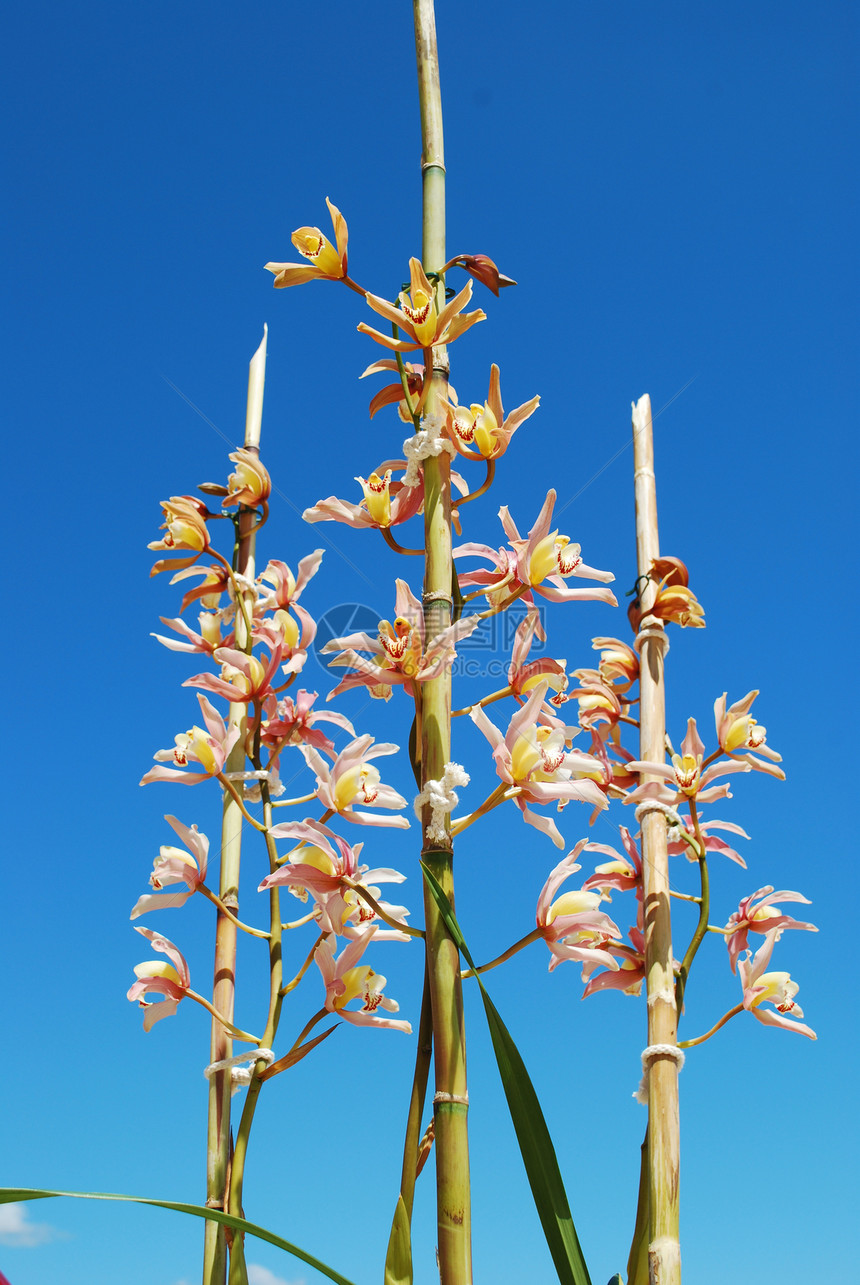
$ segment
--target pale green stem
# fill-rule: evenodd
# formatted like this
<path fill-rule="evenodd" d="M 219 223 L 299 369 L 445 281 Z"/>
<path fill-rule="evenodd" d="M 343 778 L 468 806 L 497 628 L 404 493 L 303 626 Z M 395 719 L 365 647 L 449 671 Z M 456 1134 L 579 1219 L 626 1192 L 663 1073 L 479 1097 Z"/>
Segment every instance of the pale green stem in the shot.
<path fill-rule="evenodd" d="M 695 931 L 685 954 L 675 984 L 676 1009 L 681 1014 L 686 984 L 692 962 L 707 932 L 710 907 L 709 884 L 709 877 L 704 839 L 701 832 L 697 809 L 693 799 L 689 803 L 691 818 L 694 824 L 695 840 L 697 849 L 701 891 L 699 917 Z"/>
<path fill-rule="evenodd" d="M 220 898 L 204 885 L 199 885 L 197 890 L 209 900 L 241 930 L 250 935 L 265 939 L 269 939 L 269 932 L 254 928 L 240 921 L 224 903 Z"/>
<path fill-rule="evenodd" d="M 451 832 L 454 837 L 459 834 L 488 812 L 510 797 L 514 797 L 521 792 L 519 788 L 510 786 L 503 782 L 488 797 L 480 807 L 470 814 L 453 822 L 451 826 Z"/>

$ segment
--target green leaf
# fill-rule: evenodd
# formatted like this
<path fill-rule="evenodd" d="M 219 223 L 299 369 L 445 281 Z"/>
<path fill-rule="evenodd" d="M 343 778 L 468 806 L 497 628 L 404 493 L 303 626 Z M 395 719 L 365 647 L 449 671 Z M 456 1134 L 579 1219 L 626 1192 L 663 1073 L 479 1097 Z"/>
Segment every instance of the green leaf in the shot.
<path fill-rule="evenodd" d="M 413 1277 L 413 1270 L 409 1216 L 402 1195 L 399 1194 L 392 1225 L 385 1264 L 384 1285 L 412 1285 Z"/>
<path fill-rule="evenodd" d="M 572 1218 L 554 1147 L 535 1091 L 518 1050 L 478 975 L 477 976 L 499 1071 L 526 1172 L 547 1243 L 561 1285 L 592 1285 Z M 471 968 L 475 966 L 447 896 L 427 866 L 422 863 L 424 875 L 454 943 Z"/>
<path fill-rule="evenodd" d="M 349 1280 L 313 1256 L 286 1240 L 258 1225 L 222 1211 L 194 1204 L 108 1193 L 90 1193 L 37 1189 L 0 1188 L 0 1204 L 55 1197 L 67 1197 L 98 1200 L 132 1202 L 172 1210 L 217 1222 L 234 1230 L 252 1235 L 298 1258 L 339 1285 L 354 1285 Z"/>

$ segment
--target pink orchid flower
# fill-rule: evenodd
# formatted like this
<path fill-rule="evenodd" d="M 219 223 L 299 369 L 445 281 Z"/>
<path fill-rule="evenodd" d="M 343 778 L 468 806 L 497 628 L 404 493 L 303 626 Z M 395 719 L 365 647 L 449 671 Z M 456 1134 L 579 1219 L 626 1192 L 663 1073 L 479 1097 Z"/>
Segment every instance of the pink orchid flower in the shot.
<path fill-rule="evenodd" d="M 369 411 L 371 420 L 384 405 L 397 405 L 399 418 L 410 426 L 413 422 L 404 397 L 403 385 L 399 377 L 399 369 L 395 359 L 383 359 L 369 365 L 358 378 L 364 378 L 370 375 L 380 373 L 394 373 L 397 377 L 397 381 L 384 387 L 369 402 Z M 418 363 L 403 362 L 403 367 L 407 380 L 407 384 L 413 409 L 417 412 L 424 402 L 424 366 Z M 457 398 L 453 389 L 449 384 L 449 397 Z"/>
<path fill-rule="evenodd" d="M 281 667 L 285 675 L 300 673 L 306 663 L 308 650 L 316 635 L 318 625 L 305 609 L 294 602 L 289 609 L 279 607 L 272 616 L 254 622 L 252 634 L 255 643 L 261 643 L 272 651 L 279 650 L 282 661 L 286 658 Z"/>
<path fill-rule="evenodd" d="M 190 567 L 211 545 L 205 519 L 214 515 L 209 512 L 205 503 L 193 496 L 173 496 L 167 501 L 160 502 L 165 520 L 161 528 L 167 532 L 162 539 L 148 544 L 149 550 L 191 551 L 192 557 L 157 560 L 149 575 L 154 576 L 165 570 L 178 571 Z"/>
<path fill-rule="evenodd" d="M 813 1040 L 817 1039 L 815 1032 L 807 1026 L 789 1018 L 788 1014 L 798 1017 L 803 1017 L 803 1011 L 796 1003 L 794 998 L 799 988 L 787 972 L 765 972 L 778 934 L 777 930 L 766 933 L 764 943 L 753 958 L 750 950 L 746 950 L 746 958 L 738 961 L 738 969 L 743 988 L 743 1007 L 762 1023 L 802 1034 Z M 760 1007 L 765 1001 L 774 1004 L 773 1010 Z"/>
<path fill-rule="evenodd" d="M 527 538 L 523 540 L 505 505 L 498 512 L 511 546 L 510 550 L 501 549 L 497 552 L 485 545 L 469 543 L 454 549 L 454 556 L 476 556 L 485 558 L 495 564 L 495 571 L 483 570 L 461 573 L 459 579 L 462 588 L 479 587 L 491 603 L 498 604 L 517 592 L 527 604 L 533 604 L 533 591 L 552 601 L 602 601 L 617 606 L 617 601 L 611 590 L 600 588 L 568 588 L 564 581 L 571 576 L 612 582 L 614 574 L 589 567 L 581 561 L 579 545 L 571 544 L 568 536 L 549 530 L 557 492 L 551 489 Z"/>
<path fill-rule="evenodd" d="M 135 905 L 130 916 L 132 920 L 153 910 L 181 907 L 206 880 L 209 841 L 206 835 L 199 832 L 196 825 L 189 828 L 172 815 L 166 815 L 165 819 L 186 845 L 188 852 L 170 844 L 161 846 L 149 881 L 156 893 L 141 896 Z M 170 884 L 185 884 L 185 890 L 181 892 L 160 893 L 162 889 Z"/>
<path fill-rule="evenodd" d="M 720 830 L 736 834 L 745 839 L 751 838 L 742 828 L 734 823 L 716 820 L 700 821 L 700 831 L 705 841 L 705 852 L 714 852 L 726 857 L 746 869 L 746 863 L 742 856 L 726 842 L 709 831 Z M 668 854 L 673 855 L 683 854 L 690 862 L 695 862 L 697 858 L 694 848 L 681 837 L 676 839 L 672 836 L 681 833 L 676 829 L 670 829 L 668 837 Z M 685 816 L 681 821 L 681 829 L 691 837 L 695 835 L 695 828 Z"/>
<path fill-rule="evenodd" d="M 401 353 L 451 343 L 477 322 L 486 319 L 486 314 L 480 309 L 468 314 L 462 314 L 462 308 L 471 300 L 472 288 L 471 280 L 444 308 L 441 313 L 437 312 L 434 287 L 429 281 L 419 260 L 413 257 L 410 261 L 410 292 L 402 291 L 398 297 L 398 307 L 371 293 L 366 294 L 367 304 L 376 312 L 395 325 L 406 338 L 395 339 L 372 328 L 362 321 L 357 329 L 387 348 Z"/>
<path fill-rule="evenodd" d="M 160 618 L 163 623 L 180 635 L 184 640 L 173 639 L 154 633 L 150 634 L 164 646 L 174 651 L 210 655 L 219 647 L 229 646 L 234 637 L 233 631 L 228 637 L 222 636 L 221 630 L 222 618 L 220 612 L 203 611 L 198 616 L 199 632 L 196 632 L 180 619 Z"/>
<path fill-rule="evenodd" d="M 320 501 L 303 513 L 304 520 L 311 523 L 321 521 L 339 521 L 357 528 L 385 529 L 400 524 L 418 513 L 423 503 L 423 485 L 406 488 L 400 481 L 391 482 L 391 469 L 386 469 L 382 476 L 374 472 L 367 478 L 356 478 L 363 488 L 364 500 L 358 505 L 332 496 Z"/>
<path fill-rule="evenodd" d="M 368 965 L 357 965 L 370 941 L 377 935 L 373 932 L 366 932 L 349 943 L 336 959 L 328 937 L 315 948 L 314 957 L 321 972 L 326 990 L 324 1006 L 326 1010 L 354 1024 L 394 1029 L 411 1034 L 411 1024 L 404 1020 L 385 1018 L 378 1015 L 379 1008 L 396 1013 L 399 1009 L 397 1002 L 383 995 L 386 978 L 378 974 Z M 355 999 L 363 1001 L 359 1010 L 349 1010 L 345 1006 Z"/>
<path fill-rule="evenodd" d="M 581 727 L 592 729 L 605 722 L 614 729 L 628 706 L 623 705 L 615 688 L 603 679 L 599 670 L 585 668 L 573 671 L 573 677 L 579 680 L 580 685 L 571 691 L 571 698 L 577 700 L 579 709 L 578 722 Z"/>
<path fill-rule="evenodd" d="M 620 931 L 610 918 L 598 909 L 601 899 L 600 894 L 583 889 L 566 893 L 553 900 L 560 886 L 574 873 L 581 869 L 576 859 L 587 845 L 584 839 L 553 869 L 540 894 L 537 905 L 536 922 L 552 955 L 549 967 L 550 972 L 561 963 L 570 960 L 616 970 L 620 966 L 604 947 L 613 940 L 621 937 Z"/>
<path fill-rule="evenodd" d="M 594 965 L 585 964 L 582 975 L 590 977 L 585 987 L 582 998 L 586 998 L 600 990 L 617 989 L 626 995 L 639 996 L 645 975 L 644 936 L 641 926 L 629 928 L 628 935 L 633 947 L 625 947 L 619 944 L 610 943 L 606 948 L 618 961 L 617 970 L 602 972 L 592 976 Z"/>
<path fill-rule="evenodd" d="M 565 671 L 567 660 L 558 660 L 548 657 L 541 657 L 531 661 L 527 659 L 534 637 L 545 638 L 538 610 L 530 608 L 518 627 L 515 634 L 511 663 L 508 670 L 508 683 L 514 695 L 522 704 L 526 694 L 541 682 L 546 682 L 548 690 L 553 692 L 538 717 L 538 721 L 545 722 L 554 718 L 547 706 L 560 707 L 567 699 L 568 678 Z"/>
<path fill-rule="evenodd" d="M 618 639 L 607 637 L 597 637 L 592 640 L 592 648 L 601 652 L 598 668 L 601 678 L 605 683 L 614 685 L 616 692 L 625 693 L 639 677 L 639 656 L 629 645 Z"/>
<path fill-rule="evenodd" d="M 673 754 L 671 765 L 634 760 L 629 765 L 631 771 L 650 774 L 663 778 L 668 783 L 651 782 L 639 786 L 625 798 L 625 803 L 638 803 L 652 798 L 673 808 L 679 803 L 693 798 L 697 803 L 706 803 L 729 795 L 728 785 L 715 786 L 711 783 L 721 776 L 733 773 L 750 771 L 750 764 L 741 761 L 715 762 L 703 770 L 704 745 L 698 735 L 695 718 L 689 718 L 688 730 L 681 747 L 681 755 Z"/>
<path fill-rule="evenodd" d="M 787 901 L 811 904 L 808 899 L 795 891 L 774 891 L 773 887 L 769 885 L 758 890 L 742 900 L 737 911 L 731 915 L 726 926 L 726 942 L 729 954 L 731 968 L 734 973 L 739 955 L 748 946 L 748 933 L 752 931 L 766 935 L 774 933 L 774 941 L 778 941 L 784 929 L 799 929 L 817 932 L 817 926 L 798 921 L 776 909 L 774 903 Z"/>
<path fill-rule="evenodd" d="M 492 723 L 481 708 L 476 706 L 470 712 L 470 717 L 491 743 L 497 774 L 511 788 L 505 796 L 514 798 L 526 822 L 549 836 L 558 848 L 565 846 L 563 838 L 552 820 L 532 812 L 526 804 L 556 802 L 562 807 L 571 800 L 587 802 L 600 809 L 608 806 L 603 793 L 589 776 L 601 773 L 601 764 L 590 755 L 566 749 L 563 727 L 551 728 L 539 725 L 536 721 L 547 692 L 547 683 L 543 682 L 536 687 L 526 703 L 513 715 L 505 735 Z"/>
<path fill-rule="evenodd" d="M 289 609 L 298 599 L 309 581 L 318 571 L 324 552 L 321 548 L 300 560 L 295 577 L 287 564 L 279 560 L 270 560 L 266 568 L 257 578 L 257 584 L 262 596 L 259 606 L 261 610 Z M 266 584 L 273 586 L 270 590 L 266 589 Z"/>
<path fill-rule="evenodd" d="M 585 891 L 597 890 L 603 898 L 611 902 L 610 889 L 622 892 L 634 890 L 639 901 L 643 897 L 642 876 L 642 863 L 638 847 L 626 827 L 620 826 L 619 831 L 626 854 L 622 856 L 613 846 L 590 842 L 585 845 L 583 850 L 609 856 L 611 861 L 595 866 L 595 872 L 582 884 Z"/>
<path fill-rule="evenodd" d="M 347 271 L 348 226 L 345 219 L 339 210 L 326 197 L 326 203 L 331 217 L 335 235 L 336 249 L 317 227 L 301 227 L 293 233 L 291 239 L 295 247 L 308 261 L 305 265 L 269 262 L 264 269 L 275 273 L 274 288 L 282 288 L 315 280 L 339 280 L 345 278 Z"/>
<path fill-rule="evenodd" d="M 151 769 L 141 780 L 140 785 L 161 781 L 193 785 L 216 776 L 222 771 L 227 757 L 240 734 L 238 726 L 227 727 L 224 721 L 204 695 L 198 694 L 198 698 L 206 730 L 194 726 L 188 732 L 176 735 L 174 748 L 157 751 L 153 757 L 158 762 L 173 762 L 177 767 L 171 768 L 159 766 Z M 190 763 L 198 763 L 204 770 L 200 772 L 187 772 L 176 769 L 185 767 Z"/>
<path fill-rule="evenodd" d="M 410 696 L 417 699 L 420 684 L 436 677 L 450 666 L 456 658 L 455 643 L 472 634 L 480 622 L 478 615 L 462 619 L 439 632 L 425 651 L 425 625 L 422 604 L 402 579 L 396 579 L 395 621 L 380 620 L 377 639 L 363 632 L 332 640 L 322 648 L 323 653 L 340 652 L 330 663 L 330 667 L 349 667 L 356 671 L 347 675 L 329 694 L 328 701 L 357 686 L 367 687 L 372 697 L 389 699 L 394 685 L 403 685 Z M 358 655 L 360 651 L 371 652 L 371 659 Z"/>
<path fill-rule="evenodd" d="M 226 508 L 241 505 L 253 507 L 266 503 L 271 493 L 272 485 L 269 473 L 260 461 L 256 452 L 245 448 L 240 448 L 227 457 L 236 465 L 236 469 L 228 478 L 228 494 L 222 499 L 222 507 Z"/>
<path fill-rule="evenodd" d="M 765 744 L 767 730 L 749 715 L 749 711 L 759 692 L 755 689 L 726 709 L 727 692 L 718 698 L 714 707 L 717 735 L 721 749 L 726 753 L 749 764 L 751 768 L 784 780 L 786 774 L 774 764 L 782 761 L 780 755 Z M 764 762 L 758 755 L 763 756 L 771 762 Z"/>
<path fill-rule="evenodd" d="M 165 1017 L 174 1015 L 179 1003 L 190 987 L 190 976 L 187 962 L 179 950 L 172 942 L 144 927 L 135 929 L 150 941 L 154 949 L 167 956 L 167 961 L 148 961 L 135 966 L 134 971 L 138 979 L 127 992 L 127 998 L 131 1001 L 137 1000 L 144 1013 L 144 1030 L 149 1031 L 155 1023 Z M 149 994 L 155 994 L 163 997 L 159 1003 L 151 1003 L 143 998 Z"/>
<path fill-rule="evenodd" d="M 399 809 L 406 806 L 407 801 L 392 788 L 381 783 L 378 770 L 370 765 L 370 759 L 399 752 L 399 746 L 387 743 L 374 746 L 373 736 L 365 735 L 355 740 L 337 755 L 330 767 L 310 745 L 300 745 L 299 749 L 309 766 L 316 774 L 316 793 L 325 808 L 357 824 L 409 828 L 409 821 L 404 817 L 384 817 L 354 809 L 355 803 L 387 809 Z"/>
<path fill-rule="evenodd" d="M 500 392 L 500 373 L 498 365 L 492 364 L 488 396 L 484 405 L 472 404 L 469 408 L 457 405 L 455 395 L 449 392 L 454 399 L 454 404 L 448 403 L 446 422 L 446 432 L 459 453 L 470 459 L 495 459 L 504 454 L 516 429 L 535 412 L 540 402 L 539 395 L 518 407 L 505 418 Z"/>
<path fill-rule="evenodd" d="M 488 255 L 480 253 L 475 255 L 465 254 L 457 255 L 450 260 L 441 271 L 442 275 L 452 267 L 457 266 L 461 267 L 487 287 L 498 297 L 500 288 L 516 285 L 516 281 L 500 272 L 496 264 Z"/>
<path fill-rule="evenodd" d="M 213 659 L 221 665 L 221 675 L 199 674 L 186 679 L 182 685 L 201 688 L 232 702 L 264 704 L 271 695 L 271 681 L 282 659 L 282 649 L 280 645 L 275 645 L 266 661 L 232 648 L 219 648 L 213 652 Z"/>
<path fill-rule="evenodd" d="M 261 741 L 277 753 L 286 745 L 308 744 L 334 758 L 336 754 L 333 742 L 313 725 L 318 722 L 326 722 L 337 725 L 355 739 L 356 733 L 352 724 L 344 715 L 331 711 L 318 711 L 311 708 L 319 693 L 300 689 L 294 698 L 287 696 L 278 701 L 275 714 L 263 722 L 261 729 Z"/>
<path fill-rule="evenodd" d="M 194 565 L 178 570 L 170 581 L 171 586 L 189 578 L 201 576 L 203 579 L 199 585 L 185 593 L 180 606 L 180 612 L 185 611 L 191 602 L 199 600 L 203 606 L 212 610 L 218 609 L 221 596 L 231 589 L 230 580 L 227 568 L 219 564 L 211 564 L 207 566 Z"/>

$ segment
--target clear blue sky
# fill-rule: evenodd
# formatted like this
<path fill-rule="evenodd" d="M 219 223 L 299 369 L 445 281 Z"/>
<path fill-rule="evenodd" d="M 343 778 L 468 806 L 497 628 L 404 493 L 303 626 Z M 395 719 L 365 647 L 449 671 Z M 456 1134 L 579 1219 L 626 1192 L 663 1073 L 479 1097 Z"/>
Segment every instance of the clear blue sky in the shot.
<path fill-rule="evenodd" d="M 194 670 L 148 637 L 179 605 L 164 579 L 147 580 L 160 498 L 224 476 L 226 450 L 242 438 L 247 360 L 270 324 L 263 452 L 279 487 L 263 553 L 291 563 L 325 545 L 324 568 L 303 600 L 315 615 L 341 601 L 389 615 L 399 562 L 372 533 L 303 525 L 299 512 L 326 494 L 355 498 L 352 478 L 399 451 L 402 427 L 391 415 L 367 420 L 368 383 L 355 378 L 379 352 L 354 329 L 365 318 L 357 296 L 318 284 L 274 295 L 263 262 L 291 258 L 290 231 L 324 221 L 327 195 L 347 214 L 355 276 L 391 296 L 420 248 L 419 136 L 409 3 L 239 4 L 58 5 L 35 0 L 7 19 L 5 49 L 7 527 L 6 808 L 3 1183 L 203 1198 L 207 1021 L 187 1005 L 147 1036 L 125 995 L 141 946 L 127 919 L 166 832 L 165 811 L 217 834 L 215 791 L 137 786 L 155 751 L 193 720 L 196 700 L 179 682 Z M 759 712 L 789 779 L 742 778 L 718 813 L 747 827 L 749 870 L 715 867 L 715 919 L 766 882 L 805 893 L 820 934 L 785 934 L 776 966 L 791 970 L 817 1044 L 740 1018 L 687 1061 L 682 1090 L 682 1243 L 687 1280 L 698 1285 L 848 1279 L 857 1187 L 855 962 L 845 935 L 856 917 L 855 824 L 846 811 L 854 768 L 856 595 L 846 556 L 854 548 L 856 302 L 856 18 L 848 4 L 544 4 L 438 0 L 452 253 L 486 251 L 520 284 L 497 301 L 481 292 L 489 319 L 453 348 L 452 380 L 466 401 L 484 399 L 490 362 L 499 362 L 506 407 L 540 393 L 543 401 L 500 465 L 493 494 L 472 506 L 466 538 L 499 544 L 498 504 L 528 527 L 550 484 L 559 490 L 563 526 L 591 565 L 613 569 L 622 593 L 634 579 L 629 402 L 650 391 L 655 410 L 662 549 L 686 560 L 709 627 L 674 635 L 668 666 L 670 731 L 678 741 L 689 713 L 711 734 L 713 698 L 761 687 Z M 414 1049 L 405 1035 L 344 1027 L 313 1058 L 269 1086 L 248 1162 L 247 1215 L 315 1251 L 361 1285 L 378 1281 L 399 1174 L 399 1145 Z M 546 973 L 547 954 L 537 947 L 488 979 L 543 1099 L 595 1285 L 625 1265 L 645 1112 L 632 1101 L 644 1038 L 642 1003 L 608 993 L 581 1004 L 578 969 Z M 0 1224 L 0 1268 L 14 1285 L 177 1285 L 199 1279 L 201 1229 L 175 1214 L 44 1201 Z M 510 1285 L 553 1278 L 504 1110 L 479 1006 L 469 996 L 476 1279 Z M 527 930 L 556 850 L 510 810 L 459 844 L 458 910 L 474 954 L 488 959 Z M 622 612 L 578 604 L 552 613 L 554 648 L 572 668 L 592 663 L 591 635 L 626 631 Z M 685 1034 L 696 1034 L 736 1001 L 736 985 L 715 945 L 690 983 Z M 195 981 L 209 971 L 211 917 L 196 903 L 157 922 L 188 954 Z M 418 1020 L 420 950 L 391 949 L 381 964 L 406 1016 Z M 416 1209 L 416 1285 L 433 1282 L 432 1173 L 426 1170 Z M 419 911 L 415 843 L 371 832 L 374 864 L 398 864 L 409 876 L 403 899 Z M 404 701 L 364 710 L 358 695 L 340 706 L 381 739 L 405 740 Z M 317 1280 L 297 1263 L 255 1244 L 256 1285 Z M 468 729 L 455 755 L 487 782 L 485 743 Z M 570 846 L 587 832 L 587 810 L 570 805 L 561 825 Z M 331 678 L 311 658 L 305 677 L 325 695 Z M 390 779 L 412 795 L 404 759 Z M 250 952 L 242 979 L 261 980 Z"/>

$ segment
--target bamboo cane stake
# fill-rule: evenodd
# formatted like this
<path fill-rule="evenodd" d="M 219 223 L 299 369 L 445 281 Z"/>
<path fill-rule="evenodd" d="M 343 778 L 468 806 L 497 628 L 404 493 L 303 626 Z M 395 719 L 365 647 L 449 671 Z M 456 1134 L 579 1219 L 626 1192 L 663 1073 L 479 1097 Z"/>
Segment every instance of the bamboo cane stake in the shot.
<path fill-rule="evenodd" d="M 665 761 L 665 721 L 664 660 L 666 641 L 661 622 L 649 614 L 658 589 L 655 581 L 646 578 L 659 550 L 651 404 L 647 393 L 633 406 L 634 480 L 638 574 L 643 587 L 640 597 L 642 616 L 640 632 L 647 627 L 648 635 L 640 640 L 640 759 L 661 763 Z M 673 1057 L 656 1055 L 651 1062 L 648 1080 L 649 1285 L 680 1285 L 681 1273 L 679 1234 L 679 1173 L 680 1151 L 677 1061 Z M 648 1045 L 677 1045 L 677 1026 L 672 959 L 669 876 L 665 815 L 654 809 L 641 816 L 648 1030 Z"/>
<path fill-rule="evenodd" d="M 230 1071 L 222 1071 L 210 1077 L 207 1140 L 207 1206 L 225 1210 L 229 1183 L 231 1143 L 230 1099 L 231 1081 Z M 238 804 L 228 791 L 223 800 L 219 894 L 223 903 L 237 916 L 243 818 Z M 237 929 L 235 923 L 219 911 L 216 924 L 213 994 L 213 1006 L 231 1022 L 234 1012 Z M 262 341 L 250 361 L 244 447 L 259 454 L 267 345 L 267 326 Z M 225 1285 L 227 1273 L 227 1248 L 224 1227 L 207 1220 L 204 1244 L 203 1285 Z M 238 574 L 253 580 L 255 568 L 254 513 L 240 511 L 233 565 Z M 224 772 L 241 772 L 245 767 L 245 737 L 247 706 L 237 701 L 229 705 L 228 726 L 240 726 L 240 735 L 226 761 Z M 218 1021 L 213 1020 L 210 1044 L 210 1063 L 226 1060 L 232 1056 L 232 1039 Z M 252 643 L 239 608 L 235 617 L 236 648 L 250 653 Z M 253 596 L 249 593 L 248 611 L 250 616 Z"/>
<path fill-rule="evenodd" d="M 465 1036 L 459 956 L 430 893 L 425 886 L 426 945 L 430 980 L 436 1093 L 434 1099 L 436 1150 L 438 1255 L 442 1285 L 471 1285 L 472 1273 Z M 437 272 L 445 262 L 445 174 L 441 95 L 433 0 L 413 0 L 422 138 L 423 234 L 423 265 L 427 273 Z M 428 643 L 450 623 L 452 582 L 450 459 L 445 453 L 424 462 L 425 542 L 424 618 Z M 441 778 L 450 757 L 451 713 L 451 675 L 449 669 L 422 687 L 422 789 L 428 780 Z M 429 391 L 425 406 L 425 424 L 433 424 L 447 395 L 448 359 L 444 345 L 433 349 Z M 450 839 L 444 844 L 425 845 L 421 855 L 453 903 L 453 858 Z M 445 304 L 444 281 L 437 282 L 436 305 L 440 312 Z M 422 830 L 430 823 L 430 809 L 424 808 Z"/>

